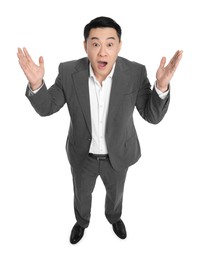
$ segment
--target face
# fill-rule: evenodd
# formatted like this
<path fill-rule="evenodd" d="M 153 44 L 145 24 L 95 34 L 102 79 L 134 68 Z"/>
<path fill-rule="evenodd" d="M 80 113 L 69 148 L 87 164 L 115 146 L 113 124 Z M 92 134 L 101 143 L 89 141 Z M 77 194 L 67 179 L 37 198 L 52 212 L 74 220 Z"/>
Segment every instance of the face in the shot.
<path fill-rule="evenodd" d="M 90 30 L 90 31 L 88 39 L 84 43 L 84 47 L 87 54 L 88 58 L 91 63 L 94 73 L 98 81 L 103 81 L 111 71 L 114 64 L 117 58 L 119 52 L 121 48 L 121 43 L 119 40 L 116 30 L 113 28 L 94 28 Z"/>

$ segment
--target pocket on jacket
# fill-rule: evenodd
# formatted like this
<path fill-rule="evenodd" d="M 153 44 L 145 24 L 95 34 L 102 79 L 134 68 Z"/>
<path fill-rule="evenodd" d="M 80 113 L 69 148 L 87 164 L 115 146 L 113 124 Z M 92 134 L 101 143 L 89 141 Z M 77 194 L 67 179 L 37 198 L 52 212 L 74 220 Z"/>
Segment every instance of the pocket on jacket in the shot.
<path fill-rule="evenodd" d="M 141 155 L 141 151 L 139 142 L 138 138 L 136 134 L 130 137 L 130 138 L 126 140 L 124 150 L 124 157 L 127 164 L 128 165 L 130 165 L 134 163 L 139 159 Z"/>

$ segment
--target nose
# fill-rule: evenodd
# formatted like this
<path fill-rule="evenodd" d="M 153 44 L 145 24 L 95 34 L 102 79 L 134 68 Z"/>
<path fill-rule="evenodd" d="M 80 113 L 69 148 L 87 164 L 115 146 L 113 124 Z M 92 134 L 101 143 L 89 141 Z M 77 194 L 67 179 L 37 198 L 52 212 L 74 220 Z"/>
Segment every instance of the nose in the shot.
<path fill-rule="evenodd" d="M 103 57 L 107 55 L 107 54 L 105 46 L 101 45 L 99 52 L 99 56 Z"/>

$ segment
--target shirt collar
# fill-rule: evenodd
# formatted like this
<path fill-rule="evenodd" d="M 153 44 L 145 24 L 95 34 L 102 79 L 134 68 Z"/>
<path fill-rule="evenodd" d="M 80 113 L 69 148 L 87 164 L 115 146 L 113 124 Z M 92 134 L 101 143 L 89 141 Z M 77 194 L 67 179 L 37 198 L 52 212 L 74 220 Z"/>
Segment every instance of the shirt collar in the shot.
<path fill-rule="evenodd" d="M 92 68 L 91 63 L 89 63 L 89 65 L 90 77 L 94 77 L 92 78 L 96 79 L 95 75 Z M 107 78 L 112 78 L 114 73 L 116 63 L 114 63 L 114 64 L 111 71 L 108 75 Z"/>

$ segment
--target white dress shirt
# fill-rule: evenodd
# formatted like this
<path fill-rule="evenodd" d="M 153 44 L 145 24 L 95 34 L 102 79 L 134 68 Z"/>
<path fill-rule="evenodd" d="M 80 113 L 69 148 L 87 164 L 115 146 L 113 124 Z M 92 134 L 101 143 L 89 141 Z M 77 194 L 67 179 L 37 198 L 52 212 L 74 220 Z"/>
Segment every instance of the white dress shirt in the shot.
<path fill-rule="evenodd" d="M 102 87 L 100 84 L 97 80 L 95 76 L 92 68 L 90 64 L 89 67 L 90 72 L 89 81 L 89 87 L 90 105 L 91 117 L 92 135 L 92 139 L 89 153 L 100 154 L 107 154 L 107 148 L 105 138 L 105 131 L 108 112 L 110 96 L 111 91 L 113 72 L 114 74 L 115 63 L 110 73 L 102 83 Z"/>
<path fill-rule="evenodd" d="M 102 85 L 98 82 L 95 76 L 92 68 L 90 63 L 89 68 L 90 73 L 89 78 L 89 85 L 90 107 L 91 116 L 92 134 L 92 139 L 90 148 L 89 152 L 95 154 L 108 154 L 105 138 L 105 131 L 108 112 L 110 97 L 112 82 L 115 67 L 115 63 L 110 73 L 102 83 Z M 157 87 L 156 81 L 154 86 L 157 93 L 161 99 L 165 99 L 169 91 L 169 90 L 165 92 L 161 92 Z M 41 88 L 44 84 L 44 82 L 39 89 L 35 90 L 31 90 L 30 84 L 28 84 L 30 91 L 29 95 L 33 95 L 37 93 Z"/>

